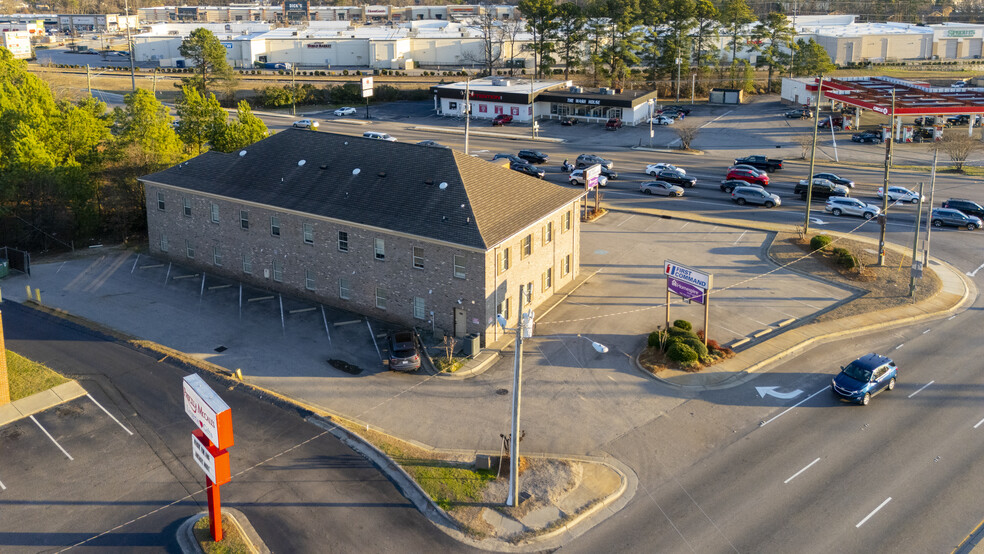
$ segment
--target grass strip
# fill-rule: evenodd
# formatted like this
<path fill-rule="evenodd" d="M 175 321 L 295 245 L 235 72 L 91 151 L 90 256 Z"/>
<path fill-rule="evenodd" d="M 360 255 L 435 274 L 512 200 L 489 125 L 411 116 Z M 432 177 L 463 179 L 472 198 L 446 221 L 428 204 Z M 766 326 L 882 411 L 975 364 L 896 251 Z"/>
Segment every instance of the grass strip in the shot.
<path fill-rule="evenodd" d="M 6 351 L 11 401 L 15 401 L 43 391 L 69 381 L 68 379 L 42 364 L 30 360 L 11 351 Z"/>
<path fill-rule="evenodd" d="M 201 518 L 195 523 L 193 530 L 195 537 L 205 554 L 251 554 L 252 552 L 239 527 L 228 515 L 222 514 L 223 541 L 217 543 L 212 540 L 210 528 L 210 518 L 206 516 Z"/>

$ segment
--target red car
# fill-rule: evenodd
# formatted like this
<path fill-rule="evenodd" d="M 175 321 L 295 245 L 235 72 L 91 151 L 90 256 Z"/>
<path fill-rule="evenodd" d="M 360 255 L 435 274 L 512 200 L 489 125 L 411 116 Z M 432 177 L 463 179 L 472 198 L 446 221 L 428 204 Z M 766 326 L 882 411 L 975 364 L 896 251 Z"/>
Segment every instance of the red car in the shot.
<path fill-rule="evenodd" d="M 513 119 L 512 115 L 504 114 L 498 114 L 493 118 L 492 122 L 492 126 L 499 126 L 511 123 Z"/>
<path fill-rule="evenodd" d="M 729 180 L 739 180 L 750 183 L 766 186 L 769 184 L 769 179 L 768 175 L 753 170 L 739 169 L 733 169 L 728 172 L 726 179 Z"/>

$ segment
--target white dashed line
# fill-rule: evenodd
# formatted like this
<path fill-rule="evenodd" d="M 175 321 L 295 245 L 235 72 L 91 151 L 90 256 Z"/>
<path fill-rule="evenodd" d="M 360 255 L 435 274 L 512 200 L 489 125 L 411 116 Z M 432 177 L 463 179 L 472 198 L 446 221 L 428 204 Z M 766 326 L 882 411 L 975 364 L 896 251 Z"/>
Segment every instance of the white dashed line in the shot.
<path fill-rule="evenodd" d="M 819 461 L 821 461 L 819 457 L 813 461 L 809 464 L 784 481 L 784 484 L 787 484 L 802 473 L 804 472 Z"/>
<path fill-rule="evenodd" d="M 768 420 L 761 423 L 760 427 L 764 426 L 770 423 L 795 408 L 804 403 L 813 397 L 822 392 L 829 390 L 828 386 L 823 387 L 823 388 L 790 407 L 785 410 L 779 414 Z"/>
<path fill-rule="evenodd" d="M 901 349 L 904 345 L 904 343 L 902 343 L 895 347 L 895 350 Z"/>
<path fill-rule="evenodd" d="M 33 415 L 30 416 L 30 418 L 44 433 L 68 458 L 69 460 L 74 461 L 74 458 L 63 448 L 43 426 L 37 421 Z"/>
<path fill-rule="evenodd" d="M 983 419 L 977 423 L 973 428 L 976 429 L 983 424 L 984 424 L 984 419 Z"/>
<path fill-rule="evenodd" d="M 856 529 L 860 527 L 869 519 L 889 502 L 893 499 L 889 497 L 884 501 L 856 525 Z"/>
<path fill-rule="evenodd" d="M 908 396 L 908 398 L 911 398 L 929 386 L 935 382 L 936 381 L 932 380 L 925 385 Z"/>
<path fill-rule="evenodd" d="M 631 215 L 623 220 L 623 221 L 616 225 L 616 227 L 620 227 L 625 223 L 632 219 L 633 218 L 635 214 L 633 214 Z"/>
<path fill-rule="evenodd" d="M 85 395 L 101 409 L 122 428 L 131 436 L 134 434 L 126 427 L 115 417 L 108 411 L 97 401 L 89 394 Z"/>
<path fill-rule="evenodd" d="M 924 330 L 922 334 L 926 334 L 932 331 L 930 330 L 932 329 L 927 329 L 925 330 Z"/>
<path fill-rule="evenodd" d="M 951 320 L 957 317 L 958 316 L 954 315 L 947 318 L 947 321 Z"/>
<path fill-rule="evenodd" d="M 0 480 L 0 490 L 6 490 L 6 486 Z"/>

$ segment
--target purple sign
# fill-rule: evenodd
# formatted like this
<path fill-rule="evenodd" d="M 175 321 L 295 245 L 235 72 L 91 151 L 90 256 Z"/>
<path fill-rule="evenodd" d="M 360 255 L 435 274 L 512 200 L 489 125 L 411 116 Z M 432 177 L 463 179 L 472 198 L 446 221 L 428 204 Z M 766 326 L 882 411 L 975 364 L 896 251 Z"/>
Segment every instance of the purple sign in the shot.
<path fill-rule="evenodd" d="M 705 290 L 697 287 L 691 284 L 673 277 L 667 276 L 667 284 L 668 290 L 689 300 L 701 304 L 706 304 Z"/>

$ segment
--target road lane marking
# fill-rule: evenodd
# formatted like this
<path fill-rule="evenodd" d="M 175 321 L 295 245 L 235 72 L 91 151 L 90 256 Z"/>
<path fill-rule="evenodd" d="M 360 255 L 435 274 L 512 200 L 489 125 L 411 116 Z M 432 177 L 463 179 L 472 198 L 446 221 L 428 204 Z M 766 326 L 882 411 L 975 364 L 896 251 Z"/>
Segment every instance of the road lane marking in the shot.
<path fill-rule="evenodd" d="M 766 425 L 777 419 L 788 412 L 804 403 L 815 396 L 829 389 L 828 385 L 824 387 L 796 404 L 788 408 L 779 414 L 768 420 L 761 423 L 760 426 L 761 427 Z"/>
<path fill-rule="evenodd" d="M 134 432 L 132 432 L 107 410 L 97 401 L 89 394 L 85 395 L 101 409 L 122 428 L 130 435 L 132 436 Z"/>
<path fill-rule="evenodd" d="M 908 396 L 908 398 L 911 398 L 935 382 L 936 381 L 932 380 L 925 385 Z"/>
<path fill-rule="evenodd" d="M 925 330 L 924 330 L 922 334 L 926 334 L 932 331 L 930 330 L 932 329 L 927 329 Z"/>
<path fill-rule="evenodd" d="M 984 419 L 981 420 L 972 428 L 976 429 L 983 424 L 984 424 Z"/>
<path fill-rule="evenodd" d="M 802 473 L 804 472 L 819 461 L 821 461 L 819 457 L 812 462 L 806 466 L 784 481 L 784 484 L 787 484 Z"/>
<path fill-rule="evenodd" d="M 958 316 L 954 315 L 947 318 L 947 321 L 951 320 L 957 317 Z"/>
<path fill-rule="evenodd" d="M 889 497 L 884 501 L 856 525 L 856 529 L 860 527 L 869 519 L 889 502 L 893 499 Z"/>
<path fill-rule="evenodd" d="M 966 274 L 971 277 L 973 277 L 982 269 L 984 269 L 984 264 L 983 264 L 971 272 L 967 272 Z"/>
<path fill-rule="evenodd" d="M 904 345 L 904 343 L 901 343 L 895 347 L 895 350 L 901 349 Z"/>
<path fill-rule="evenodd" d="M 74 461 L 74 458 L 63 448 L 43 426 L 37 421 L 33 415 L 30 416 L 30 418 L 44 433 L 63 453 L 67 456 L 69 460 Z"/>
<path fill-rule="evenodd" d="M 6 486 L 0 480 L 0 490 L 6 490 Z"/>
<path fill-rule="evenodd" d="M 635 214 L 632 214 L 617 225 L 616 226 L 616 227 L 620 227 L 625 223 L 632 219 L 633 218 Z"/>

